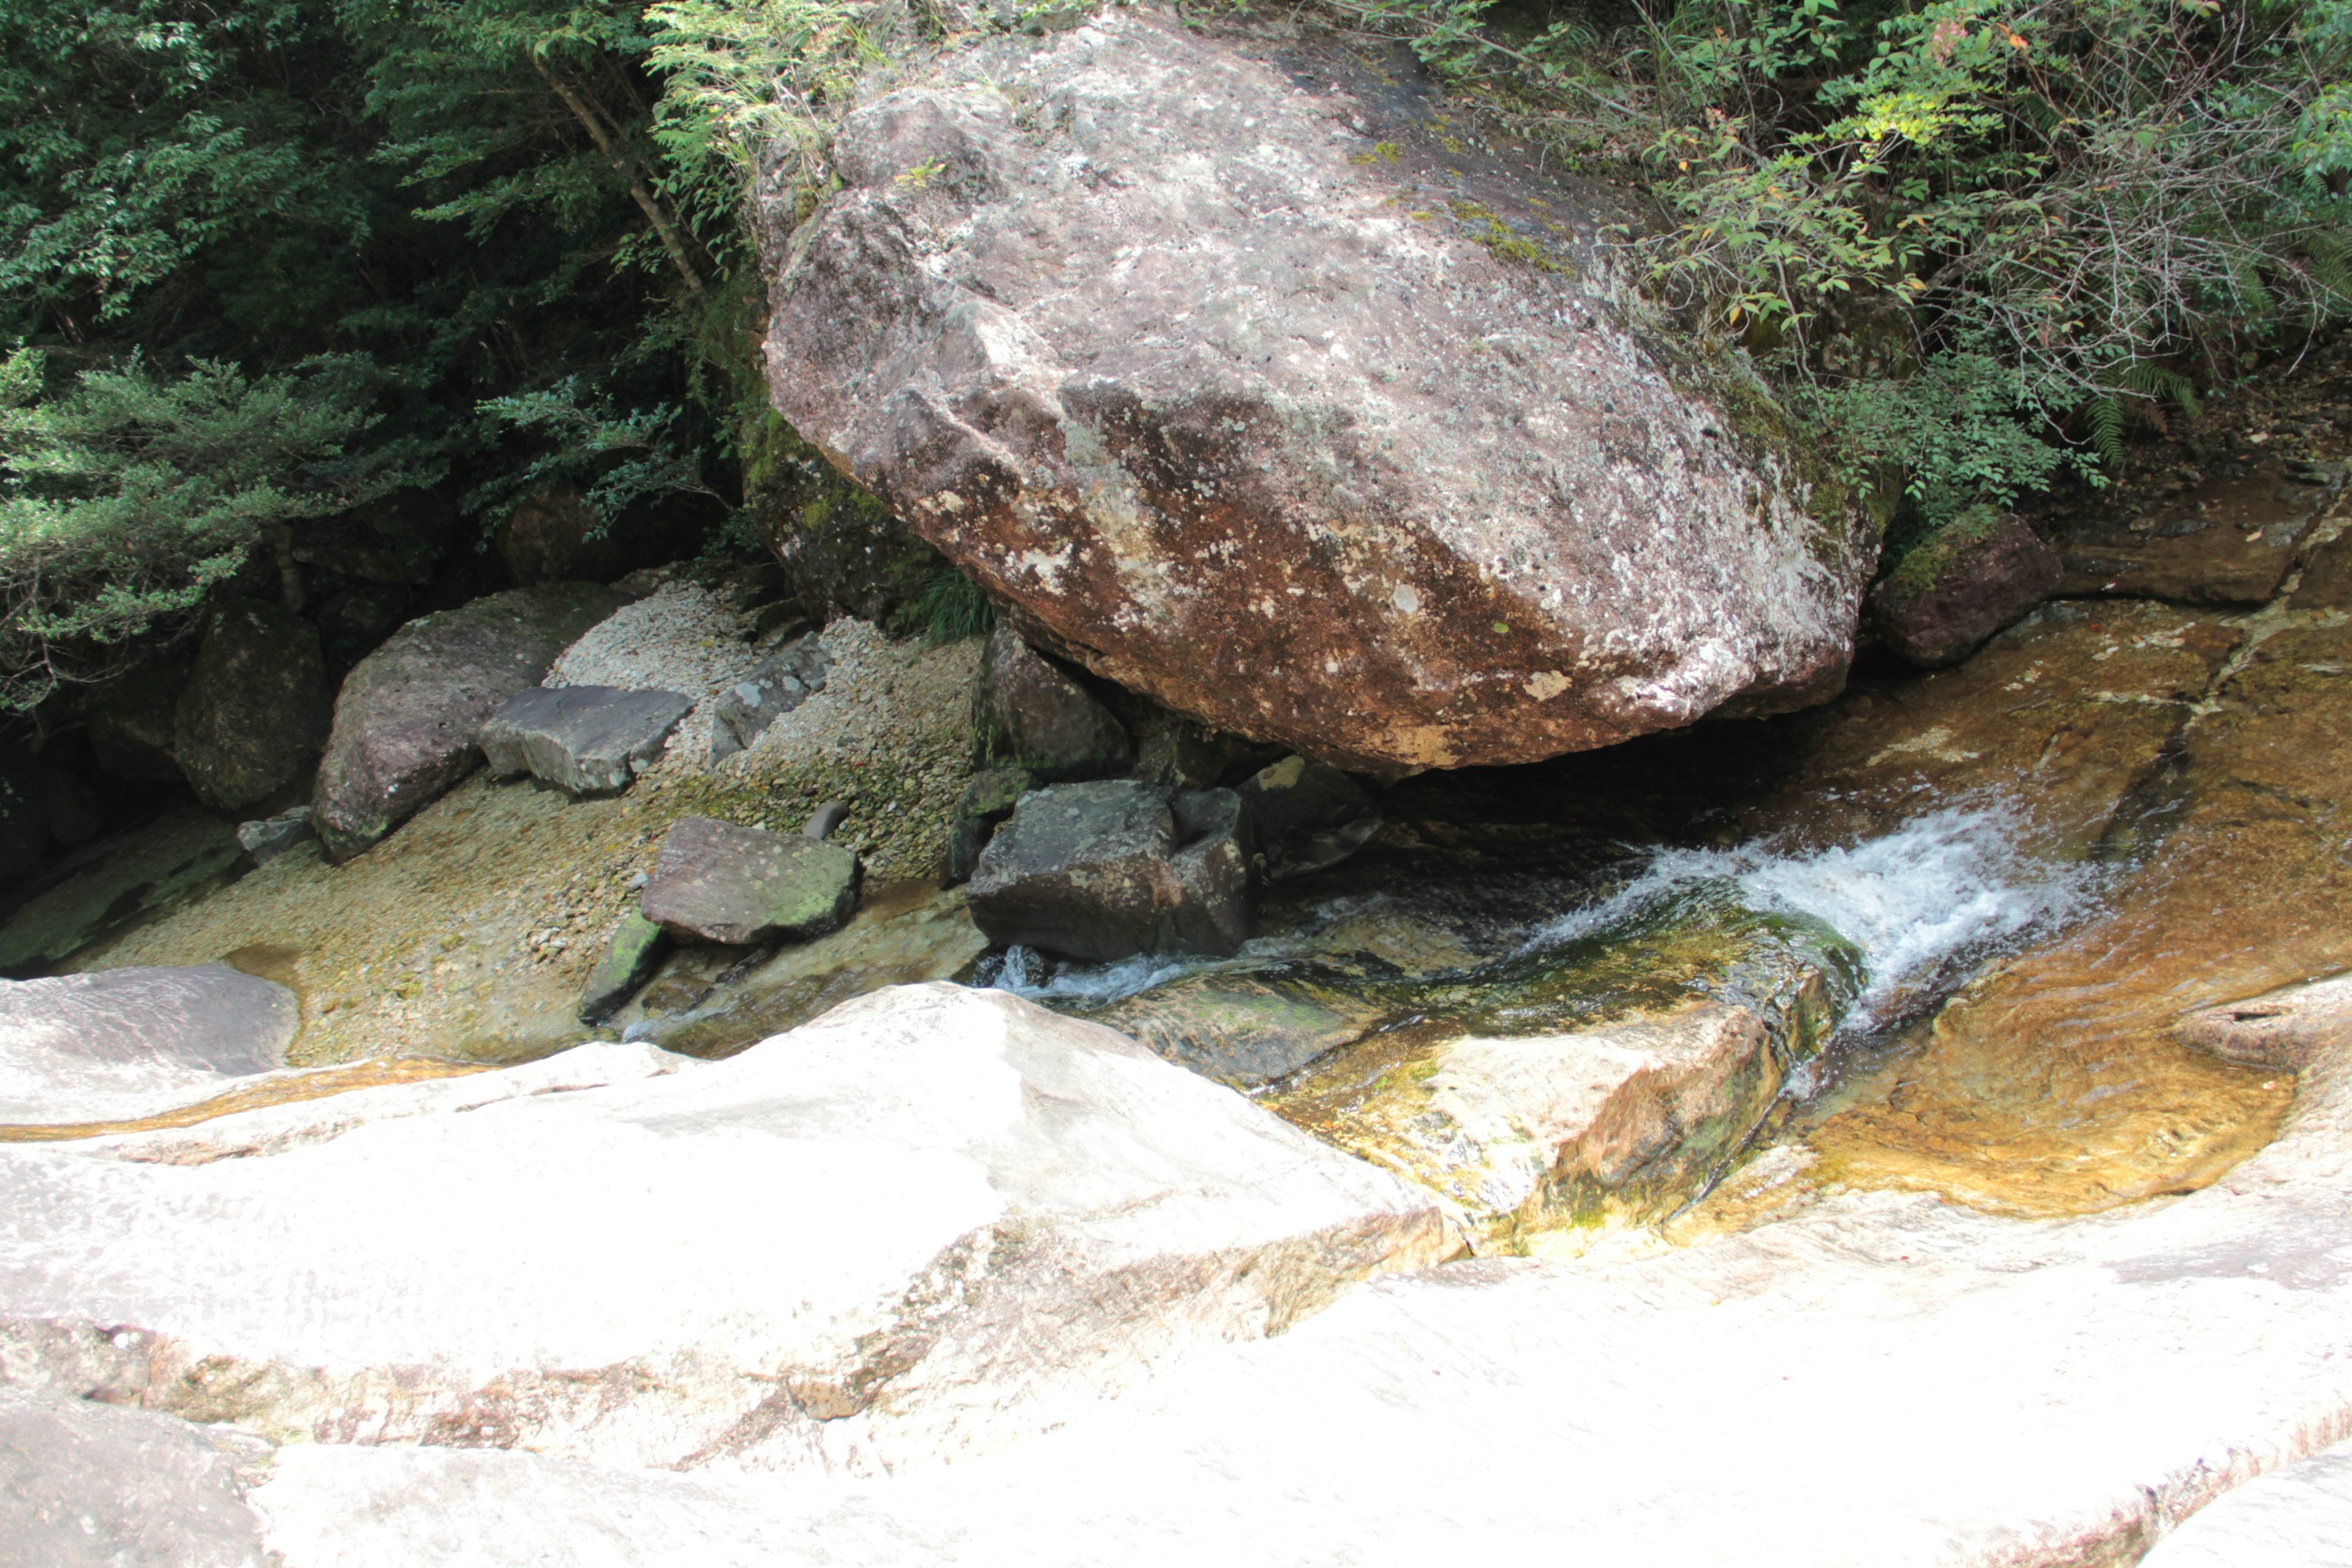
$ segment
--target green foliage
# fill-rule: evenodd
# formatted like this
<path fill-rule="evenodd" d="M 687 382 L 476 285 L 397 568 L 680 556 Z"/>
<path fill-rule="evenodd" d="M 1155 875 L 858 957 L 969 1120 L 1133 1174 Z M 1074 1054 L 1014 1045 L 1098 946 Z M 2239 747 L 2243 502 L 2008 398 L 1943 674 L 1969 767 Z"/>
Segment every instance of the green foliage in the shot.
<path fill-rule="evenodd" d="M 161 377 L 135 357 L 121 370 L 85 373 L 64 395 L 43 401 L 39 353 L 20 350 L 0 370 L 0 710 L 22 710 L 45 700 L 63 679 L 88 679 L 106 667 L 110 651 L 156 626 L 184 619 L 212 588 L 236 575 L 254 548 L 294 521 L 346 510 L 417 479 L 385 450 L 354 452 L 370 427 L 364 377 L 349 365 L 318 362 L 293 373 L 250 378 L 230 364 L 197 360 L 178 378 Z"/>
<path fill-rule="evenodd" d="M 969 578 L 951 568 L 940 568 L 926 582 L 922 593 L 908 608 L 906 618 L 910 629 L 934 647 L 987 635 L 994 624 L 995 608 L 983 591 Z"/>

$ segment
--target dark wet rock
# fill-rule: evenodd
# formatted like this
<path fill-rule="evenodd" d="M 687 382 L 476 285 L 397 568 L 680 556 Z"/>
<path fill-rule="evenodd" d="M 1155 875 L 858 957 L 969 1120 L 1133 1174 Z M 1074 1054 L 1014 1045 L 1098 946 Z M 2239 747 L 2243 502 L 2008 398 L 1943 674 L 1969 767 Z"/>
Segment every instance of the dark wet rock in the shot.
<path fill-rule="evenodd" d="M 530 774 L 577 797 L 620 794 L 658 756 L 670 732 L 693 708 L 693 700 L 677 692 L 583 686 L 528 689 L 508 699 L 481 730 L 479 742 L 491 773 L 503 779 Z"/>
<path fill-rule="evenodd" d="M 333 730 L 320 768 L 313 805 L 318 830 L 328 855 L 341 861 L 362 851 L 470 772 L 481 758 L 477 740 L 483 725 L 513 693 L 536 686 L 557 657 L 579 637 L 621 605 L 623 596 L 597 584 L 561 584 L 499 594 L 409 623 L 351 672 L 336 702 Z"/>
<path fill-rule="evenodd" d="M 1381 1020 L 1382 1009 L 1366 1000 L 1276 977 L 1211 973 L 1188 976 L 1088 1015 L 1188 1068 L 1241 1088 L 1254 1088 L 1296 1072 L 1328 1051 L 1359 1041 Z"/>
<path fill-rule="evenodd" d="M 2314 551 L 2290 603 L 2292 608 L 2341 610 L 2352 607 L 2352 530 L 2347 530 Z"/>
<path fill-rule="evenodd" d="M 635 909 L 625 912 L 583 992 L 578 1013 L 581 1022 L 591 1026 L 601 1022 L 621 1007 L 646 984 L 669 949 L 669 933 Z"/>
<path fill-rule="evenodd" d="M 984 770 L 973 777 L 958 800 L 950 818 L 946 879 L 952 883 L 968 880 L 979 865 L 982 852 L 995 831 L 1012 814 L 1023 795 L 1036 787 L 1040 781 L 1027 769 L 1013 767 Z"/>
<path fill-rule="evenodd" d="M 225 1428 L 198 1426 L 175 1417 L 54 1394 L 0 1387 L 0 1560 L 26 1568 L 260 1568 L 272 1558 L 264 1551 L 261 1521 L 244 1500 L 248 1473 L 257 1480 L 269 1453 L 268 1443 Z"/>
<path fill-rule="evenodd" d="M 1137 749 L 1130 776 L 1182 789 L 1215 788 L 1234 772 L 1264 756 L 1269 748 L 1181 715 L 1156 709 L 1129 722 Z"/>
<path fill-rule="evenodd" d="M 719 722 L 713 738 L 713 761 L 750 746 L 778 718 L 792 711 L 825 686 L 833 662 L 815 632 L 800 637 L 754 667 L 743 679 L 719 694 L 713 710 Z"/>
<path fill-rule="evenodd" d="M 841 613 L 903 630 L 912 609 L 949 567 L 937 552 L 877 499 L 846 479 L 779 419 L 773 419 L 746 465 L 746 517 L 772 552 L 785 576 L 787 601 L 798 614 L 818 623 Z"/>
<path fill-rule="evenodd" d="M 166 655 L 138 665 L 94 696 L 85 713 L 85 727 L 94 758 L 101 770 L 121 779 L 169 780 L 183 776 L 173 755 L 177 702 L 189 677 L 188 661 L 182 655 Z"/>
<path fill-rule="evenodd" d="M 1235 792 L 1249 817 L 1266 880 L 1279 881 L 1325 869 L 1344 860 L 1371 840 L 1383 825 L 1375 802 L 1360 783 L 1340 770 L 1295 755 L 1262 769 Z"/>
<path fill-rule="evenodd" d="M 26 891 L 21 877 L 58 849 L 81 845 L 98 832 L 101 820 L 94 808 L 98 803 L 63 745 L 53 743 L 35 751 L 21 736 L 0 734 L 0 910 L 12 906 Z"/>
<path fill-rule="evenodd" d="M 1138 781 L 1097 781 L 1050 786 L 1027 794 L 985 848 L 967 892 L 973 920 L 993 942 L 1035 947 L 1081 959 L 1105 962 L 1141 953 L 1232 953 L 1247 937 L 1250 848 L 1240 801 L 1232 791 L 1180 792 Z"/>
<path fill-rule="evenodd" d="M 234 809 L 251 805 L 294 780 L 326 742 L 332 710 L 332 698 L 317 627 L 273 604 L 247 599 L 227 601 L 210 611 L 187 683 L 175 706 L 173 756 L 201 801 L 216 808 Z"/>
<path fill-rule="evenodd" d="M 932 79 L 861 105 L 836 141 L 841 187 L 814 214 L 769 212 L 771 392 L 782 417 L 1002 602 L 1032 638 L 1129 689 L 1221 727 L 1374 773 L 1528 761 L 1682 725 L 1738 699 L 1752 712 L 1807 704 L 1837 689 L 1877 542 L 1861 510 L 1727 363 L 1662 367 L 1590 280 L 1612 209 L 1505 156 L 1453 148 L 1378 76 L 1334 50 L 1303 65 L 1298 45 L 1193 33 L 1150 12 L 1108 10 L 1073 33 L 978 41 L 940 61 Z"/>
<path fill-rule="evenodd" d="M 1073 677 L 1024 643 L 1009 624 L 999 622 L 985 647 L 974 702 L 975 738 L 982 761 L 1026 769 L 1044 783 L 1087 778 L 1124 771 L 1134 755 L 1129 736 L 1116 717 Z"/>
<path fill-rule="evenodd" d="M 2326 485 L 2281 484 L 2288 469 L 2268 462 L 2231 477 L 2214 476 L 2168 501 L 2142 500 L 2131 513 L 2098 515 L 2068 522 L 2055 540 L 2065 570 L 2056 592 L 2066 597 L 2111 595 L 2210 604 L 2260 604 L 2274 597 L 2331 493 Z"/>
<path fill-rule="evenodd" d="M 44 871 L 0 931 L 0 974 L 20 974 L 60 962 L 96 940 L 131 922 L 154 916 L 237 868 L 243 857 L 234 824 L 205 812 L 190 810 L 169 815 L 128 832 L 88 845 Z"/>
<path fill-rule="evenodd" d="M 181 968 L 127 968 L 0 984 L 0 1121 L 58 1123 L 135 1116 L 205 1098 L 239 1078 L 279 1068 L 300 1023 L 300 1006 L 290 990 L 219 964 Z"/>
<path fill-rule="evenodd" d="M 298 806 L 275 816 L 239 823 L 236 831 L 238 843 L 257 867 L 267 863 L 298 846 L 316 838 L 310 806 Z"/>
<path fill-rule="evenodd" d="M 1955 662 L 1991 636 L 2020 619 L 2054 589 L 2064 572 L 2060 558 L 2015 514 L 1989 514 L 1982 519 L 1963 519 L 1914 551 L 1872 593 L 1870 604 L 1879 634 L 1898 654 L 1915 663 L 1933 667 Z"/>
<path fill-rule="evenodd" d="M 856 905 L 860 869 L 856 854 L 836 845 L 692 816 L 673 826 L 639 900 L 643 915 L 677 936 L 697 942 L 740 945 L 806 939 L 836 929 L 847 920 Z"/>
<path fill-rule="evenodd" d="M 613 579 L 644 560 L 642 552 L 632 562 L 625 531 L 603 526 L 603 521 L 577 492 L 558 490 L 534 495 L 519 503 L 496 536 L 496 549 L 518 584 L 528 585 L 569 581 Z"/>

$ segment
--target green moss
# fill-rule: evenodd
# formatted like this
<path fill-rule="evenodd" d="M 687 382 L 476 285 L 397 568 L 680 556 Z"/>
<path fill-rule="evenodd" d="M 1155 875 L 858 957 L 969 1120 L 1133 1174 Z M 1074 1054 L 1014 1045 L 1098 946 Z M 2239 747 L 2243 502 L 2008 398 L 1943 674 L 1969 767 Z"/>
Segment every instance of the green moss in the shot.
<path fill-rule="evenodd" d="M 2000 530 L 2005 515 L 1990 505 L 1979 504 L 1965 510 L 1906 551 L 1890 574 L 1898 590 L 1907 597 L 1916 597 L 1932 589 L 1967 552 Z"/>

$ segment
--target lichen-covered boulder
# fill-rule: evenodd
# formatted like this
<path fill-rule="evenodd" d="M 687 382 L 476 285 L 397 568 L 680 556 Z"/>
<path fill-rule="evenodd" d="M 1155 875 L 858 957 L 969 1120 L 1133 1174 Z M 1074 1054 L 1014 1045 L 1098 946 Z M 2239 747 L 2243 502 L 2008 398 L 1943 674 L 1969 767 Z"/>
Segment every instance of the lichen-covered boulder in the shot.
<path fill-rule="evenodd" d="M 293 781 L 327 741 L 333 700 L 317 628 L 276 605 L 236 598 L 219 605 L 209 614 L 188 680 L 175 705 L 173 754 L 200 799 L 208 805 L 233 810 L 251 804 Z"/>
<path fill-rule="evenodd" d="M 624 603 L 623 595 L 595 584 L 557 584 L 495 595 L 408 623 L 352 671 L 336 700 L 332 731 L 320 762 L 313 800 L 314 824 L 327 854 L 340 862 L 362 851 L 467 775 L 482 759 L 477 740 L 483 725 L 510 695 L 538 685 L 559 654 Z"/>
<path fill-rule="evenodd" d="M 1115 716 L 1066 670 L 1028 646 L 1010 626 L 1000 622 L 988 638 L 974 699 L 974 730 L 981 760 L 1024 768 L 1046 782 L 1099 776 L 1125 770 L 1135 755 L 1129 735 Z"/>
<path fill-rule="evenodd" d="M 1912 552 L 1872 592 L 1870 604 L 1880 636 L 1906 659 L 1929 667 L 1957 662 L 1990 637 L 2019 620 L 2056 588 L 2065 570 L 2060 559 L 2020 517 L 1987 510 L 1981 516 L 1959 520 Z"/>
<path fill-rule="evenodd" d="M 1012 609 L 1026 633 L 1121 684 L 1221 727 L 1371 773 L 1526 761 L 1685 724 L 1728 704 L 1757 712 L 1813 701 L 1840 685 L 1875 541 L 1849 496 L 1780 435 L 1766 404 L 1724 366 L 1662 363 L 1627 321 L 1590 195 L 1538 174 L 1534 156 L 1489 153 L 1426 123 L 1446 107 L 1312 42 L 1192 32 L 1163 13 L 1108 9 L 1072 31 L 982 41 L 850 116 L 837 141 L 840 189 L 787 239 L 787 211 L 771 213 L 770 389 L 794 427 Z"/>

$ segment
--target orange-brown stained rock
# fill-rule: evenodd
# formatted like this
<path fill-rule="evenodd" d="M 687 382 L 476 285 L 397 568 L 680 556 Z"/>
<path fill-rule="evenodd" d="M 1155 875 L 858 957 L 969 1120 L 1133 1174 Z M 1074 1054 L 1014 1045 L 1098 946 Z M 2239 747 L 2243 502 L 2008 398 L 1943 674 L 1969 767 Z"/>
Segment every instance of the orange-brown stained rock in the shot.
<path fill-rule="evenodd" d="M 0 1124 L 0 1142 L 57 1142 L 192 1126 L 224 1116 L 336 1095 L 357 1089 L 431 1080 L 490 1070 L 495 1064 L 458 1062 L 436 1058 L 402 1057 L 367 1060 L 345 1065 L 277 1075 L 205 1100 L 147 1117 L 118 1121 L 53 1124 Z"/>
<path fill-rule="evenodd" d="M 1594 195 L 1426 128 L 1438 105 L 1335 54 L 1307 74 L 1231 36 L 1192 35 L 1149 12 L 1108 10 L 1077 31 L 982 42 L 850 117 L 838 140 L 843 188 L 788 240 L 777 213 L 769 378 L 777 408 L 838 468 L 877 493 L 1058 653 L 1217 726 L 1375 773 L 1533 760 L 1684 724 L 1728 703 L 1759 713 L 1820 700 L 1841 681 L 1875 539 L 1848 496 L 1781 438 L 1760 401 L 1665 370 L 1617 319 Z"/>
<path fill-rule="evenodd" d="M 1810 1135 L 1828 1179 L 1930 1188 L 1984 1205 L 2038 1213 L 2082 1211 L 2206 1184 L 2273 1137 L 2294 1091 L 2291 1071 L 2230 1065 L 2180 1044 L 2173 1031 L 2184 1013 L 2352 967 L 2352 626 L 2283 630 L 2262 644 L 2220 692 L 2221 709 L 2187 731 L 2178 825 L 2105 900 L 2109 912 L 2003 966 L 1948 1005 L 1926 1037 Z"/>

